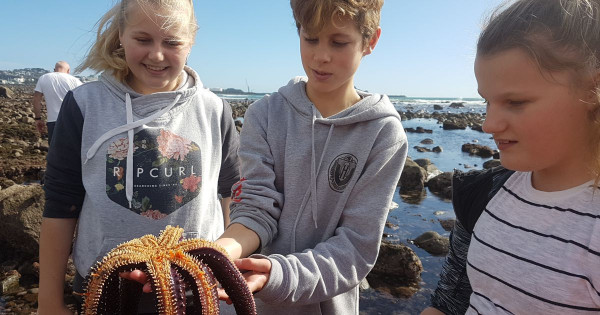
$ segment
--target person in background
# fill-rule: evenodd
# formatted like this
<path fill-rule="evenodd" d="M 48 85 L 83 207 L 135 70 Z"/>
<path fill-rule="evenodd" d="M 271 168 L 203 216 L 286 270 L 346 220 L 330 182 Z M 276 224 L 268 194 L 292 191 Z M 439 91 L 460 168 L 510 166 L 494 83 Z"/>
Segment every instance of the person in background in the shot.
<path fill-rule="evenodd" d="M 148 234 L 158 235 L 168 225 L 184 227 L 184 237 L 214 240 L 222 234 L 228 221 L 231 186 L 239 180 L 237 153 L 239 138 L 233 119 L 230 105 L 205 88 L 196 72 L 185 65 L 196 36 L 197 26 L 192 0 L 121 0 L 99 20 L 97 39 L 80 69 L 90 68 L 102 72 L 98 81 L 85 84 L 66 94 L 56 125 L 55 134 L 48 156 L 45 187 L 46 200 L 41 229 L 40 250 L 39 314 L 71 314 L 63 301 L 64 277 L 76 227 L 72 258 L 77 271 L 72 289 L 81 295 L 84 289 L 84 279 L 93 265 L 118 244 Z M 151 295 L 142 295 L 139 312 L 152 313 L 157 312 Z"/>
<path fill-rule="evenodd" d="M 502 168 L 456 175 L 453 181 L 453 203 L 457 221 L 450 238 L 450 250 L 431 301 L 433 305 L 421 314 L 600 314 L 600 4 L 600 0 L 520 0 L 503 7 L 493 15 L 479 37 L 474 69 L 480 95 L 487 101 L 487 112 L 483 130 L 492 135 L 499 149 Z"/>
<path fill-rule="evenodd" d="M 55 123 L 64 98 L 67 92 L 77 87 L 83 83 L 80 80 L 70 74 L 70 67 L 68 63 L 64 61 L 58 61 L 55 66 L 53 72 L 42 75 L 38 80 L 34 89 L 33 104 L 35 124 L 38 131 L 42 136 L 47 126 L 48 138 L 48 144 L 50 144 L 52 139 Z M 45 127 L 41 117 L 42 102 L 42 98 L 45 99 L 47 114 L 47 121 Z"/>
<path fill-rule="evenodd" d="M 294 78 L 277 92 L 254 103 L 246 112 L 239 153 L 242 179 L 233 188 L 231 215 L 231 223 L 217 243 L 221 244 L 234 259 L 258 252 L 262 254 L 235 261 L 255 294 L 259 314 L 359 314 L 359 284 L 375 264 L 387 215 L 407 154 L 407 140 L 399 115 L 387 96 L 354 89 L 355 74 L 363 58 L 373 52 L 381 33 L 379 22 L 383 0 L 292 0 L 291 4 L 299 35 L 301 60 L 307 77 Z M 221 291 L 221 298 L 227 299 L 227 295 Z"/>

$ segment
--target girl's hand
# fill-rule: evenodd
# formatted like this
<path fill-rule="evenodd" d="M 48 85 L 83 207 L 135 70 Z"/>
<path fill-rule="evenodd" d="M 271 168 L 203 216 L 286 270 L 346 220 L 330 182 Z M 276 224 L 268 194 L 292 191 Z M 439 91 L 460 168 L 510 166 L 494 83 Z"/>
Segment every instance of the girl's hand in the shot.
<path fill-rule="evenodd" d="M 139 283 L 143 284 L 143 288 L 142 289 L 144 293 L 148 293 L 152 292 L 151 285 L 145 272 L 144 272 L 140 270 L 134 270 L 130 272 L 122 272 L 119 274 L 122 278 L 139 282 Z"/>
<path fill-rule="evenodd" d="M 241 259 L 237 259 L 233 262 L 241 271 L 250 291 L 253 293 L 260 291 L 268 282 L 271 269 L 271 264 L 270 260 L 261 258 L 260 259 L 252 258 L 245 258 Z M 229 304 L 231 304 L 229 297 L 223 289 L 218 288 L 219 299 L 225 301 Z"/>

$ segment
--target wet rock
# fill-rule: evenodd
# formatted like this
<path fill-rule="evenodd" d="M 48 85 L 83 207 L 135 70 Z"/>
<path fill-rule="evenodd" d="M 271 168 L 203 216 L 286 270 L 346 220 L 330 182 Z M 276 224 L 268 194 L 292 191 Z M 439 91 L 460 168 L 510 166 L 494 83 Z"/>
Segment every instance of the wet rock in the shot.
<path fill-rule="evenodd" d="M 443 152 L 443 148 L 441 146 L 437 146 L 433 148 L 432 151 L 432 152 L 439 153 Z"/>
<path fill-rule="evenodd" d="M 444 172 L 430 179 L 427 183 L 429 190 L 433 193 L 443 198 L 448 199 L 452 199 L 452 180 L 453 172 Z"/>
<path fill-rule="evenodd" d="M 434 140 L 430 138 L 425 138 L 427 139 L 424 139 L 419 143 L 424 144 L 433 144 L 434 142 Z"/>
<path fill-rule="evenodd" d="M 440 235 L 436 232 L 432 231 L 429 231 L 424 233 L 415 239 L 413 240 L 415 245 L 423 249 L 429 253 L 433 255 L 444 255 L 448 253 L 449 239 Z"/>
<path fill-rule="evenodd" d="M 426 129 L 422 127 L 418 127 L 416 128 L 405 128 L 405 131 L 411 133 L 431 133 L 434 131 L 430 129 Z"/>
<path fill-rule="evenodd" d="M 440 222 L 440 224 L 445 231 L 451 231 L 455 225 L 456 219 L 442 219 L 438 221 Z"/>
<path fill-rule="evenodd" d="M 466 107 L 464 106 L 464 102 L 453 102 L 448 106 L 451 108 L 456 108 L 454 109 Z"/>
<path fill-rule="evenodd" d="M 443 129 L 446 130 L 456 130 L 460 129 L 463 130 L 467 128 L 467 124 L 465 122 L 459 121 L 445 121 L 443 124 Z"/>
<path fill-rule="evenodd" d="M 435 104 L 434 106 L 434 110 L 443 110 L 443 106 Z"/>
<path fill-rule="evenodd" d="M 425 158 L 421 159 L 419 159 L 413 160 L 426 171 L 427 175 L 426 182 L 432 178 L 442 173 L 429 159 Z"/>
<path fill-rule="evenodd" d="M 489 160 L 483 163 L 483 167 L 484 169 L 488 169 L 502 165 L 499 159 L 491 159 L 493 160 Z"/>
<path fill-rule="evenodd" d="M 424 189 L 427 176 L 427 172 L 415 162 L 411 159 L 407 158 L 399 183 L 400 188 L 400 192 L 416 191 L 420 192 Z"/>
<path fill-rule="evenodd" d="M 495 151 L 491 148 L 487 146 L 479 145 L 480 144 L 465 143 L 467 144 L 463 144 L 461 148 L 462 152 L 465 152 L 470 154 L 471 155 L 475 155 L 479 156 L 483 158 L 488 158 L 493 156 Z"/>
<path fill-rule="evenodd" d="M 422 153 L 427 152 L 431 152 L 431 150 L 425 147 L 418 146 L 414 146 L 414 149 L 417 151 Z"/>
<path fill-rule="evenodd" d="M 379 254 L 376 262 L 370 274 L 384 275 L 394 278 L 394 280 L 396 286 L 417 284 L 420 279 L 420 275 L 423 270 L 422 264 L 419 258 L 411 248 L 405 245 L 382 241 Z"/>

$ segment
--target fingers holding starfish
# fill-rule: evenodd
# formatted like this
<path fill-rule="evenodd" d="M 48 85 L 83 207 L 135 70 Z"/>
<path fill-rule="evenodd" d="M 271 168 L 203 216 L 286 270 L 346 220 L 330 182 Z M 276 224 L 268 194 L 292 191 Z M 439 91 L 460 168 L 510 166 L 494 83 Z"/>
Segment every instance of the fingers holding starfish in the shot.
<path fill-rule="evenodd" d="M 262 258 L 244 258 L 234 260 L 235 265 L 239 268 L 251 292 L 254 293 L 263 289 L 268 282 L 272 265 L 270 260 Z M 223 289 L 219 288 L 218 291 L 219 299 L 225 301 L 229 304 L 231 304 L 229 297 Z"/>
<path fill-rule="evenodd" d="M 148 278 L 147 274 L 144 271 L 136 269 L 129 272 L 123 272 L 119 273 L 119 276 L 125 279 L 126 279 L 138 282 L 144 285 L 142 289 L 144 293 L 148 293 L 152 292 L 151 285 Z"/>

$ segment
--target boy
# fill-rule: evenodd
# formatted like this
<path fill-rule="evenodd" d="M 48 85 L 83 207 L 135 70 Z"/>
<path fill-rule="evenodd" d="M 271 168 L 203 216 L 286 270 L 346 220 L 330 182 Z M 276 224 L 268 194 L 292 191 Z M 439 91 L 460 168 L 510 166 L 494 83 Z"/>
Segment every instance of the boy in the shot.
<path fill-rule="evenodd" d="M 380 36 L 379 18 L 383 0 L 292 0 L 291 4 L 299 34 L 302 63 L 307 77 L 295 78 L 277 92 L 256 102 L 246 112 L 239 153 L 242 179 L 233 188 L 230 225 L 218 241 L 234 258 L 246 257 L 259 250 L 261 254 L 235 261 L 239 268 L 246 271 L 245 276 L 252 291 L 256 291 L 257 309 L 260 314 L 358 314 L 359 284 L 375 264 L 389 206 L 407 154 L 407 141 L 399 116 L 387 96 L 365 93 L 354 88 L 354 76 L 362 58 L 372 52 Z M 221 298 L 226 299 L 226 295 L 221 291 Z"/>

